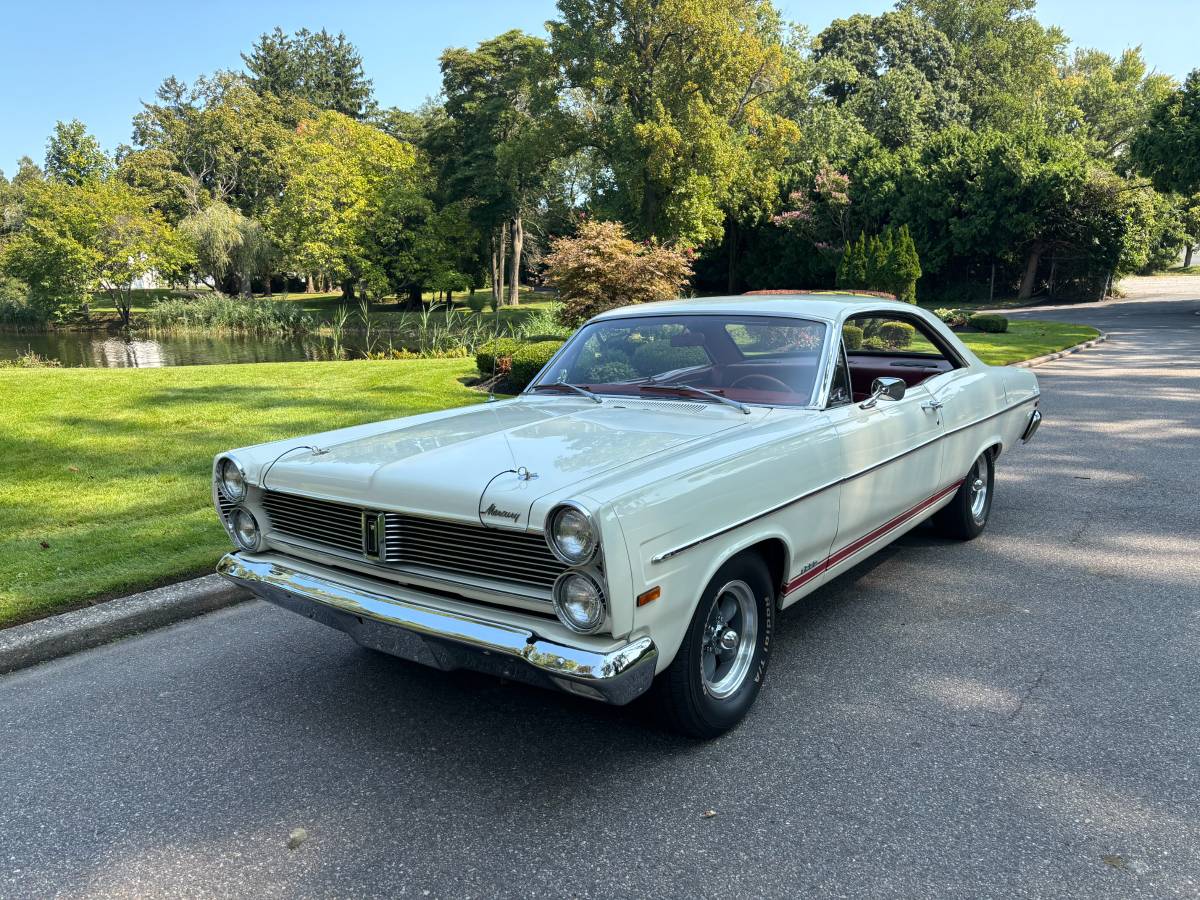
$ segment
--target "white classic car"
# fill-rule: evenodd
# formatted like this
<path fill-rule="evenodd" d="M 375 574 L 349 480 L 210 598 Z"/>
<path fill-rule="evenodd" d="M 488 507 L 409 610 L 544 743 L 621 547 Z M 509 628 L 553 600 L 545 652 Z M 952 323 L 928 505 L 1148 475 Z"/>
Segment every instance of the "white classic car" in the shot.
<path fill-rule="evenodd" d="M 582 326 L 518 397 L 221 453 L 214 462 L 213 499 L 237 550 L 221 559 L 219 572 L 265 599 L 342 631 L 366 647 L 445 670 L 466 667 L 621 705 L 652 688 L 670 724 L 697 737 L 717 735 L 743 718 L 764 682 L 776 614 L 928 518 L 949 538 L 972 539 L 984 529 L 992 503 L 994 464 L 1004 449 L 1032 436 L 1040 421 L 1038 384 L 1030 370 L 985 366 L 936 318 L 905 303 L 846 295 L 729 297 L 642 305 L 604 313 Z"/>

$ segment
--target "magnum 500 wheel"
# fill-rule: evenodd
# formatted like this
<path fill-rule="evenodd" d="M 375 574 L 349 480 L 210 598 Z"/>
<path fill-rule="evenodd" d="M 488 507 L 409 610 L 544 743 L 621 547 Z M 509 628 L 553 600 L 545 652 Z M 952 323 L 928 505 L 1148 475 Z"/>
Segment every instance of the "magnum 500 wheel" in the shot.
<path fill-rule="evenodd" d="M 756 554 L 743 554 L 722 565 L 705 590 L 674 661 L 655 681 L 656 697 L 669 723 L 678 731 L 698 738 L 712 738 L 730 729 L 744 717 L 756 699 L 766 673 L 774 621 L 775 605 L 774 590 L 766 564 Z"/>

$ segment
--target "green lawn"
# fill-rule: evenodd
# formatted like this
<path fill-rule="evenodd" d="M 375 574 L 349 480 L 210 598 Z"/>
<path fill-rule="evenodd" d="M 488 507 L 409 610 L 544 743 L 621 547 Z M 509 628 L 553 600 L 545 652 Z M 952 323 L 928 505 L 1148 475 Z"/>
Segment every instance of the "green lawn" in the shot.
<path fill-rule="evenodd" d="M 485 398 L 459 381 L 475 372 L 472 359 L 378 362 L 318 362 L 206 366 L 153 369 L 0 369 L 0 396 L 6 401 L 6 426 L 0 433 L 0 454 L 7 476 L 0 480 L 0 628 L 71 607 L 79 601 L 117 595 L 209 571 L 229 543 L 209 504 L 210 459 L 223 449 L 365 422 L 476 402 Z M 1013 321 L 1007 334 L 963 334 L 963 339 L 985 362 L 1000 364 L 1045 354 L 1095 337 L 1095 329 L 1049 322 Z"/>
<path fill-rule="evenodd" d="M 482 401 L 485 397 L 457 380 L 474 372 L 472 359 L 443 360 L 261 364 L 142 369 L 56 369 L 0 370 L 0 397 L 4 397 L 6 426 L 0 433 L 0 451 L 5 473 L 0 482 L 0 628 L 63 609 L 84 599 L 115 595 L 209 571 L 229 542 L 209 506 L 210 459 L 223 449 L 354 424 Z"/>
<path fill-rule="evenodd" d="M 981 333 L 961 333 L 957 336 L 984 362 L 993 365 L 1004 365 L 1052 353 L 1094 338 L 1100 334 L 1097 330 L 1087 326 L 1046 321 L 1010 319 L 1008 332 L 999 334 Z"/>

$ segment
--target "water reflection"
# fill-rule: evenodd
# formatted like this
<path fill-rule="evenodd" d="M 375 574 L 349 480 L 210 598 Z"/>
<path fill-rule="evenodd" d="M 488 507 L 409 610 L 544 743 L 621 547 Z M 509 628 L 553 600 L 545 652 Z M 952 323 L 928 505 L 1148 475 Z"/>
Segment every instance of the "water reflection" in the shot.
<path fill-rule="evenodd" d="M 325 360 L 334 358 L 333 341 L 315 336 L 285 338 L 238 335 L 211 336 L 199 334 L 147 337 L 71 332 L 29 333 L 16 334 L 0 332 L 0 359 L 12 359 L 28 351 L 59 361 L 66 367 L 89 367 L 118 368 Z M 343 346 L 353 354 L 360 349 L 353 340 L 343 340 Z"/>

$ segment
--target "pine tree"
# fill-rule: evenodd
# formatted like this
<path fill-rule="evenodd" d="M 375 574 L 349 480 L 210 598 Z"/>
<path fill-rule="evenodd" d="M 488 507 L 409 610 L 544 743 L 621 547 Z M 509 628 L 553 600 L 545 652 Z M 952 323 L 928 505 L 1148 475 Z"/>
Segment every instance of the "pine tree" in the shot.
<path fill-rule="evenodd" d="M 883 245 L 879 235 L 873 235 L 867 243 L 865 257 L 865 288 L 872 290 L 881 290 L 886 288 L 886 260 L 884 256 Z"/>
<path fill-rule="evenodd" d="M 912 304 L 916 304 L 916 283 L 922 274 L 918 253 L 907 225 L 901 225 L 896 238 L 896 261 L 894 271 L 896 282 L 898 299 Z"/>
<path fill-rule="evenodd" d="M 850 289 L 859 289 L 865 287 L 866 273 L 866 239 L 865 234 L 860 232 L 859 240 L 853 243 L 849 249 L 850 257 L 848 267 L 848 275 L 845 286 Z"/>
<path fill-rule="evenodd" d="M 852 241 L 847 241 L 839 262 L 836 275 L 836 286 L 843 289 L 848 289 L 853 287 L 851 273 L 854 250 L 854 246 Z"/>
<path fill-rule="evenodd" d="M 895 294 L 899 297 L 897 285 L 897 246 L 892 227 L 888 226 L 884 231 L 881 239 L 880 256 L 878 264 L 878 285 L 875 289 Z"/>

